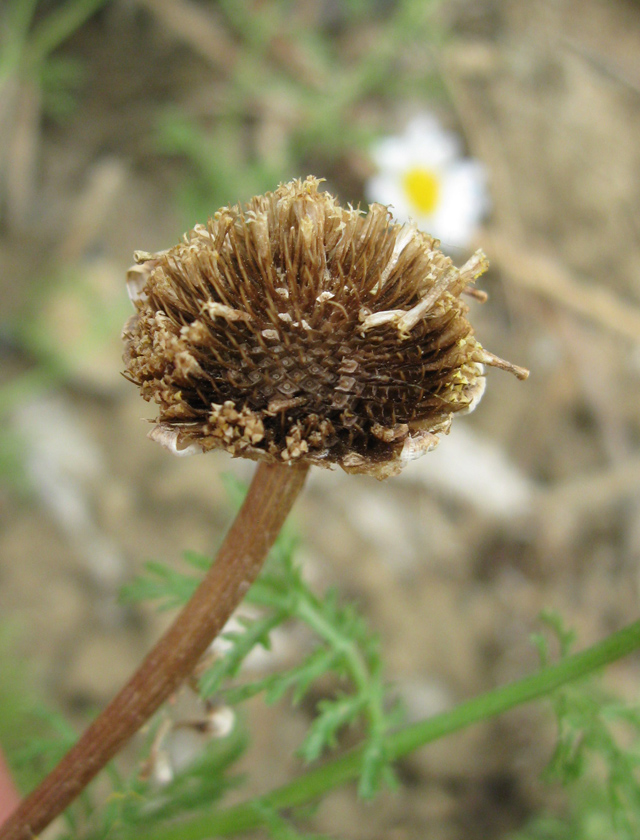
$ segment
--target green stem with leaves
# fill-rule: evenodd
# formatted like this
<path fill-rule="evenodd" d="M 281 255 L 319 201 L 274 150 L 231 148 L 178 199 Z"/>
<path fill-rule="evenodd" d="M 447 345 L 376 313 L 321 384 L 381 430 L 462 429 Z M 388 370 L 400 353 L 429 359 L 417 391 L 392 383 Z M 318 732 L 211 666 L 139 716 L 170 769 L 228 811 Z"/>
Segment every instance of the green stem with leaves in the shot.
<path fill-rule="evenodd" d="M 364 798 L 372 798 L 378 786 L 371 777 L 371 773 L 387 754 L 384 748 L 384 738 L 386 723 L 383 707 L 383 682 L 378 659 L 376 667 L 369 667 L 358 647 L 347 635 L 343 635 L 324 618 L 320 610 L 308 599 L 302 599 L 297 609 L 298 616 L 335 650 L 340 652 L 346 662 L 353 681 L 361 697 L 366 698 L 366 709 L 369 720 L 369 751 L 374 750 L 376 754 L 376 762 L 367 763 L 371 770 L 363 771 L 360 777 L 359 794 Z"/>
<path fill-rule="evenodd" d="M 570 682 L 584 677 L 640 648 L 640 620 L 586 650 L 568 657 L 557 664 L 546 667 L 539 672 L 481 695 L 457 706 L 451 710 L 400 729 L 385 737 L 384 744 L 388 756 L 396 760 L 436 740 L 521 705 L 544 697 Z M 265 813 L 286 809 L 312 802 L 333 789 L 359 776 L 365 747 L 352 750 L 339 758 L 301 775 L 291 782 L 264 795 L 219 812 L 153 829 L 153 840 L 203 840 L 207 838 L 232 835 L 261 826 L 265 821 Z M 138 840 L 150 836 L 137 827 L 135 835 Z"/>

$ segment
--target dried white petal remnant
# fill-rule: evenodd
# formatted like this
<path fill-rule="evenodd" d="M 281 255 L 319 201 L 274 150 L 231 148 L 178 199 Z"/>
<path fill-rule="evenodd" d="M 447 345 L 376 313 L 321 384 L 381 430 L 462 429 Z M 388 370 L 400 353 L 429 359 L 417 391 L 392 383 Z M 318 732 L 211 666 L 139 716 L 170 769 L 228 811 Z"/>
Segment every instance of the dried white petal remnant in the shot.
<path fill-rule="evenodd" d="M 165 425 L 157 425 L 149 432 L 148 437 L 152 440 L 158 443 L 173 454 L 181 457 L 196 454 L 201 454 L 204 450 L 198 443 L 182 444 L 180 437 L 180 431 L 169 427 Z"/>
<path fill-rule="evenodd" d="M 293 181 L 242 206 L 221 208 L 206 225 L 196 226 L 178 246 L 159 254 L 137 253 L 138 264 L 128 278 L 137 314 L 124 327 L 126 376 L 140 387 L 142 396 L 159 404 L 158 424 L 151 436 L 178 455 L 222 447 L 233 455 L 281 463 L 301 461 L 384 477 L 397 473 L 407 463 L 435 446 L 438 434 L 447 430 L 453 415 L 474 409 L 484 389 L 484 365 L 500 366 L 524 378 L 526 372 L 486 352 L 476 339 L 462 298 L 488 263 L 479 251 L 459 270 L 437 247 L 437 240 L 411 225 L 395 224 L 386 207 L 373 204 L 368 213 L 341 206 L 332 195 L 319 191 L 317 178 Z"/>

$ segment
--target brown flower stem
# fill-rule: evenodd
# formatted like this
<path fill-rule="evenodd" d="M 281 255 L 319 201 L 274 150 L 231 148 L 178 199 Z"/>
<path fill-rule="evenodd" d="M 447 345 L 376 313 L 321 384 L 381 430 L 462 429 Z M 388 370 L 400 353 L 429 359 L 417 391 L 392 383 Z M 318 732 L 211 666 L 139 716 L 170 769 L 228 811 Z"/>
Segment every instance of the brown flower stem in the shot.
<path fill-rule="evenodd" d="M 309 467 L 261 463 L 257 469 L 245 501 L 230 529 L 213 565 L 193 596 L 172 625 L 148 655 L 132 678 L 56 767 L 20 805 L 0 828 L 0 840 L 30 840 L 41 831 L 73 801 L 96 775 L 192 672 L 201 656 L 220 631 L 259 573 L 265 558 L 303 485 Z"/>
<path fill-rule="evenodd" d="M 12 779 L 11 773 L 6 763 L 1 748 L 0 750 L 0 822 L 7 817 L 17 806 L 19 802 L 19 796 Z"/>

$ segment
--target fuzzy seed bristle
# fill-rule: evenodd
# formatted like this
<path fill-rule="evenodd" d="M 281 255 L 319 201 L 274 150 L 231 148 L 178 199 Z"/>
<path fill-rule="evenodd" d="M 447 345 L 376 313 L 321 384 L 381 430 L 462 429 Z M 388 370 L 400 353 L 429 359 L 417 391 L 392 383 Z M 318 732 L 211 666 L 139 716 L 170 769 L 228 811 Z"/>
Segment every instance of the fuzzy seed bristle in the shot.
<path fill-rule="evenodd" d="M 437 241 L 412 226 L 395 224 L 385 206 L 373 204 L 368 213 L 342 207 L 329 193 L 318 191 L 319 181 L 310 177 L 280 186 L 276 191 L 251 199 L 246 206 L 223 207 L 205 225 L 197 225 L 178 246 L 157 254 L 138 252 L 127 283 L 138 313 L 124 327 L 126 377 L 138 385 L 144 398 L 159 404 L 157 439 L 170 440 L 173 450 L 224 448 L 233 455 L 280 462 L 305 461 L 383 477 L 397 473 L 406 462 L 433 447 L 455 413 L 473 410 L 484 387 L 484 363 L 522 372 L 486 352 L 474 337 L 461 296 L 488 264 L 480 251 L 459 270 L 437 247 Z"/>

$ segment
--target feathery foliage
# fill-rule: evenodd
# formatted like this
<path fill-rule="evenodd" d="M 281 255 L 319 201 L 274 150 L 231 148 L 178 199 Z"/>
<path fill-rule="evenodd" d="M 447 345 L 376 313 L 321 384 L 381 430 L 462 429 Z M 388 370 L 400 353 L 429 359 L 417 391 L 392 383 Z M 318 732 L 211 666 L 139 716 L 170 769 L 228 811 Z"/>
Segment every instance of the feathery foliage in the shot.
<path fill-rule="evenodd" d="M 377 643 L 351 605 L 342 606 L 334 592 L 321 600 L 309 590 L 294 559 L 296 539 L 290 528 L 286 528 L 273 550 L 266 573 L 248 595 L 261 615 L 243 623 L 243 630 L 227 633 L 227 648 L 200 677 L 202 696 L 235 705 L 261 692 L 272 703 L 287 694 L 297 703 L 321 679 L 335 688 L 316 704 L 316 715 L 300 749 L 305 760 L 313 761 L 338 741 L 345 725 L 360 728 L 360 747 L 323 767 L 304 773 L 290 784 L 231 808 L 219 809 L 214 806 L 229 788 L 242 782 L 233 769 L 247 742 L 243 727 L 237 724 L 228 737 L 210 740 L 190 765 L 171 773 L 162 785 L 148 772 L 163 750 L 161 714 L 147 732 L 144 763 L 123 776 L 114 764 L 107 768 L 112 790 L 105 806 L 97 806 L 91 788 L 66 814 L 68 831 L 63 840 L 131 840 L 138 838 L 204 840 L 213 835 L 230 835 L 261 825 L 275 840 L 298 840 L 304 837 L 280 812 L 315 801 L 326 791 L 360 773 L 360 794 L 370 797 L 391 774 L 389 761 L 454 731 L 541 696 L 549 696 L 558 717 L 558 743 L 548 773 L 571 785 L 575 792 L 568 818 L 540 817 L 510 840 L 599 840 L 601 836 L 630 840 L 638 835 L 640 809 L 637 778 L 640 713 L 636 706 L 606 695 L 595 682 L 580 677 L 638 647 L 639 626 L 633 625 L 583 653 L 570 654 L 573 636 L 553 614 L 544 618 L 558 637 L 561 661 L 550 665 L 549 641 L 536 637 L 543 664 L 542 672 L 472 699 L 429 720 L 395 730 L 396 716 L 388 711 Z M 283 622 L 297 622 L 312 630 L 316 640 L 296 666 L 261 679 L 252 679 L 244 674 L 242 665 L 255 646 L 268 647 L 272 631 Z M 152 563 L 148 575 L 129 585 L 126 596 L 130 601 L 153 596 L 161 605 L 178 604 L 189 596 L 209 561 L 198 554 L 188 552 L 185 559 L 193 572 L 177 572 Z M 52 739 L 46 732 L 22 757 L 26 762 L 57 758 L 73 737 L 67 724 L 48 718 L 49 732 L 58 730 Z M 239 504 L 244 490 L 236 480 L 226 479 L 230 495 Z"/>
<path fill-rule="evenodd" d="M 260 609 L 259 618 L 241 619 L 242 629 L 223 633 L 222 637 L 229 646 L 200 677 L 200 690 L 204 698 L 219 698 L 234 706 L 262 692 L 267 703 L 275 703 L 289 693 L 294 704 L 300 703 L 320 680 L 331 676 L 336 691 L 316 704 L 316 715 L 300 748 L 300 753 L 306 762 L 313 762 L 336 745 L 340 734 L 346 727 L 358 727 L 365 733 L 367 744 L 359 788 L 362 797 L 371 798 L 384 782 L 393 783 L 393 777 L 384 749 L 384 735 L 399 722 L 397 708 L 389 711 L 377 640 L 352 604 L 342 604 L 335 590 L 330 590 L 321 598 L 315 595 L 304 580 L 295 556 L 298 539 L 289 527 L 284 528 L 272 550 L 264 572 L 248 593 L 247 601 Z M 242 664 L 256 646 L 270 647 L 270 634 L 276 627 L 294 621 L 306 625 L 315 636 L 315 641 L 301 661 L 291 668 L 259 679 L 251 679 L 241 675 Z M 200 580 L 195 573 L 179 572 L 157 563 L 148 563 L 146 576 L 136 580 L 126 588 L 124 595 L 128 601 L 155 598 L 163 608 L 185 604 Z M 225 483 L 234 501 L 239 504 L 244 492 L 242 485 L 227 475 Z M 183 556 L 192 568 L 202 571 L 210 561 L 190 551 Z"/>
<path fill-rule="evenodd" d="M 619 840 L 633 840 L 640 835 L 640 704 L 625 702 L 603 689 L 599 676 L 573 682 L 555 692 L 549 698 L 556 718 L 557 744 L 544 776 L 548 782 L 558 782 L 567 787 L 570 797 L 569 814 L 565 820 L 548 816 L 537 818 L 527 830 L 514 836 L 511 840 L 598 840 L 603 837 Z M 555 612 L 545 611 L 541 617 L 555 638 L 561 659 L 570 656 L 575 640 L 575 633 L 566 627 L 561 617 Z M 548 666 L 551 656 L 549 638 L 541 633 L 532 637 L 538 649 L 543 666 Z"/>

